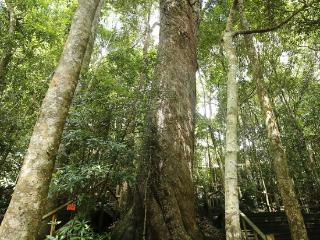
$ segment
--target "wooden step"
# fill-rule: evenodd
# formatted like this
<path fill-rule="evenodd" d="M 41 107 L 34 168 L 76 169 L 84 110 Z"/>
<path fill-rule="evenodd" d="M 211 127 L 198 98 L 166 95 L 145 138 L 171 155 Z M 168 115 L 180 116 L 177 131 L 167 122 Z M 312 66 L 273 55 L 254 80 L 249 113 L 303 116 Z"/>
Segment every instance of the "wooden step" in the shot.
<path fill-rule="evenodd" d="M 290 232 L 288 222 L 285 213 L 281 212 L 277 212 L 275 213 L 257 213 L 253 214 L 251 213 L 245 214 L 266 234 L 274 234 L 276 240 L 291 240 Z M 303 214 L 304 218 L 306 227 L 308 232 L 309 240 L 320 240 L 320 213 L 314 214 Z"/>

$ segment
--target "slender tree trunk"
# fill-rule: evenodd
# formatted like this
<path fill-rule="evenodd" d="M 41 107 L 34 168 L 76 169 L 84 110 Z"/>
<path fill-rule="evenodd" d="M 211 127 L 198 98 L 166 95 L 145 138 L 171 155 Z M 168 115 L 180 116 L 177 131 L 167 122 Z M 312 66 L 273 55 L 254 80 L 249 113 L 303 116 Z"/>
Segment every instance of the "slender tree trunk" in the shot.
<path fill-rule="evenodd" d="M 289 175 L 287 160 L 285 151 L 281 142 L 281 138 L 275 115 L 274 115 L 271 103 L 266 89 L 262 71 L 254 45 L 252 35 L 244 35 L 248 56 L 251 63 L 253 79 L 256 79 L 257 92 L 262 111 L 266 119 L 265 123 L 267 130 L 271 148 L 274 155 L 273 163 L 276 175 L 278 187 L 289 223 L 292 240 L 304 240 L 308 239 L 307 233 L 302 214 L 301 213 L 298 201 L 296 197 L 292 180 Z M 239 0 L 239 6 L 241 17 L 241 23 L 244 30 L 249 30 L 249 24 L 245 16 L 243 4 L 243 0 Z"/>
<path fill-rule="evenodd" d="M 123 135 L 121 139 L 124 140 L 125 137 L 134 134 L 134 133 L 136 126 L 136 117 L 137 119 L 139 113 L 138 112 L 139 105 L 141 105 L 145 94 L 145 90 L 148 82 L 148 67 L 149 63 L 148 54 L 150 46 L 151 37 L 151 33 L 154 27 L 150 27 L 150 22 L 152 7 L 153 4 L 147 4 L 148 9 L 148 13 L 146 15 L 144 20 L 143 43 L 143 49 L 142 53 L 143 61 L 143 65 L 140 73 L 139 82 L 137 87 L 135 90 L 135 94 L 137 98 L 133 100 L 133 103 L 129 113 L 128 112 L 128 117 L 125 129 Z"/>
<path fill-rule="evenodd" d="M 224 171 L 224 164 L 222 161 L 224 154 L 223 155 L 223 150 L 219 143 L 215 138 L 214 131 L 211 125 L 209 125 L 209 130 L 211 141 L 215 150 L 215 154 L 217 163 L 219 167 L 221 178 L 220 176 L 220 180 L 221 188 L 224 189 L 224 176 L 225 178 Z"/>
<path fill-rule="evenodd" d="M 158 53 L 159 60 L 155 73 L 155 79 L 153 83 L 154 97 L 151 102 L 148 125 L 145 140 L 145 153 L 139 169 L 133 209 L 124 221 L 120 223 L 114 234 L 113 239 L 149 239 L 156 240 L 177 239 L 181 240 L 190 239 L 203 239 L 202 235 L 197 227 L 194 206 L 194 193 L 192 185 L 190 170 L 193 152 L 193 142 L 195 103 L 195 73 L 197 69 L 196 54 L 196 34 L 198 23 L 199 2 L 186 0 L 160 0 L 160 39 Z"/>
<path fill-rule="evenodd" d="M 138 108 L 142 106 L 143 102 L 143 98 L 145 93 L 146 86 L 148 82 L 148 67 L 149 63 L 148 54 L 151 42 L 151 33 L 153 29 L 150 26 L 150 22 L 151 14 L 153 3 L 147 4 L 148 13 L 143 17 L 145 17 L 144 21 L 143 42 L 142 56 L 143 58 L 143 65 L 140 73 L 138 85 L 135 90 L 135 95 L 136 99 L 133 99 L 132 107 L 131 107 L 126 121 L 125 128 L 121 137 L 121 141 L 127 140 L 129 144 L 134 145 L 136 124 L 137 125 L 136 121 L 139 116 Z M 119 199 L 119 205 L 120 211 L 124 213 L 132 203 L 132 201 L 128 201 L 124 204 L 121 203 L 121 196 Z M 127 199 L 132 199 L 132 193 L 131 190 L 129 194 L 128 190 L 125 194 Z M 122 185 L 125 183 L 123 181 Z M 127 196 L 130 194 L 131 196 Z M 126 189 L 129 190 L 129 188 Z"/>
<path fill-rule="evenodd" d="M 91 34 L 89 39 L 87 45 L 84 57 L 82 62 L 81 69 L 81 76 L 85 75 L 88 71 L 92 53 L 96 37 L 97 29 L 100 17 L 101 10 L 104 4 L 105 0 L 100 0 L 99 3 L 98 7 L 96 9 L 95 15 L 92 23 L 91 30 Z M 61 204 L 58 200 L 59 200 L 59 196 L 51 196 L 53 197 L 48 197 L 46 202 L 45 207 L 43 210 L 43 215 L 56 208 Z M 43 238 L 44 240 L 46 235 L 48 235 L 50 227 L 49 223 L 51 220 L 49 217 L 41 222 L 40 228 L 37 239 L 42 240 Z M 80 93 L 78 92 L 81 88 L 80 80 L 78 85 L 77 85 L 75 94 L 76 94 Z M 56 162 L 54 168 L 55 172 L 57 168 L 59 164 L 60 163 Z M 60 145 L 60 149 L 65 147 L 62 142 Z"/>
<path fill-rule="evenodd" d="M 319 178 L 317 173 L 317 169 L 314 162 L 309 153 L 308 146 L 308 141 L 305 136 L 304 130 L 300 123 L 297 120 L 296 113 L 296 109 L 298 105 L 291 107 L 288 101 L 286 96 L 286 92 L 282 88 L 280 98 L 282 102 L 285 106 L 287 110 L 291 117 L 289 119 L 293 126 L 296 141 L 295 143 L 298 148 L 298 157 L 300 161 L 301 167 L 304 167 L 306 174 L 302 177 L 308 177 L 309 180 L 315 182 L 316 187 L 319 187 Z M 277 61 L 275 60 L 271 60 L 270 63 L 275 76 L 279 79 L 279 75 L 277 69 L 277 65 L 276 67 Z M 309 80 L 307 80 L 303 85 L 300 91 L 301 95 L 298 102 L 300 102 L 304 92 L 308 87 Z M 291 152 L 287 154 L 289 159 L 291 155 L 297 154 L 295 152 Z M 273 100 L 272 98 L 271 96 L 271 100 Z"/>
<path fill-rule="evenodd" d="M 88 41 L 85 54 L 82 62 L 81 71 L 82 74 L 86 74 L 88 71 L 93 51 L 97 33 L 97 29 L 99 24 L 100 17 L 102 8 L 103 8 L 105 1 L 106 0 L 100 0 L 97 8 L 96 9 L 94 17 L 91 28 L 91 32 L 90 37 Z"/>
<path fill-rule="evenodd" d="M 300 159 L 303 160 L 303 167 L 305 168 L 307 177 L 311 179 L 309 180 L 314 182 L 317 188 L 320 186 L 319 178 L 317 169 L 312 152 L 311 150 L 310 152 L 310 146 L 311 146 L 305 135 L 304 129 L 303 128 L 299 122 L 295 113 L 295 112 L 290 105 L 285 96 L 285 94 L 284 90 L 282 90 L 280 99 L 286 107 L 288 112 L 291 116 L 290 120 L 292 123 L 296 137 L 297 141 L 296 145 L 299 146 L 298 152 L 299 156 Z"/>
<path fill-rule="evenodd" d="M 212 180 L 212 185 L 213 187 L 216 183 L 217 184 L 215 171 L 212 165 L 212 160 L 210 148 L 211 148 L 211 145 L 209 141 L 210 127 L 210 120 L 208 116 L 206 107 L 208 103 L 207 100 L 205 84 L 201 74 L 199 77 L 199 81 L 202 87 L 203 101 L 203 102 L 202 106 L 204 110 L 204 114 L 205 120 L 207 123 L 206 144 L 207 144 L 206 149 L 208 158 L 208 162 L 210 173 Z"/>
<path fill-rule="evenodd" d="M 9 13 L 9 28 L 8 33 L 7 40 L 5 44 L 6 48 L 4 49 L 3 54 L 0 58 L 0 95 L 4 89 L 6 84 L 5 82 L 5 78 L 7 70 L 7 68 L 10 62 L 13 55 L 13 44 L 12 42 L 13 40 L 16 27 L 16 18 L 14 8 L 10 0 L 6 0 L 5 2 Z"/>
<path fill-rule="evenodd" d="M 41 222 L 41 216 L 48 193 L 48 189 L 54 165 L 54 160 L 57 153 L 65 122 L 79 75 L 88 40 L 90 36 L 92 23 L 99 0 L 79 0 L 79 4 L 72 22 L 71 29 L 58 65 L 50 84 L 40 110 L 40 114 L 34 129 L 14 193 L 0 228 L 0 240 L 30 240 L 36 238 Z"/>
<path fill-rule="evenodd" d="M 238 97 L 237 82 L 238 64 L 235 47 L 233 41 L 233 32 L 232 32 L 237 1 L 234 1 L 229 14 L 225 31 L 223 35 L 223 44 L 228 64 L 227 99 L 227 105 L 226 144 L 225 167 L 225 218 L 226 240 L 239 240 L 241 237 L 241 233 L 239 213 L 238 181 L 237 176 L 237 162 L 238 146 L 237 129 L 238 107 Z"/>

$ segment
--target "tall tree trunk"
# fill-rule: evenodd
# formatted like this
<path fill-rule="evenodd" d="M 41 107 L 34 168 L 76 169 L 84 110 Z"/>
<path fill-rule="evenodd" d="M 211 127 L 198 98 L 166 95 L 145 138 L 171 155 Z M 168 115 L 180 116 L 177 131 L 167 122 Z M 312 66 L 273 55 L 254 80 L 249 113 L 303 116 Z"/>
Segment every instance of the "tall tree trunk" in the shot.
<path fill-rule="evenodd" d="M 12 42 L 13 40 L 16 27 L 16 18 L 14 8 L 10 0 L 6 0 L 5 2 L 9 13 L 9 27 L 7 39 L 5 44 L 6 48 L 4 49 L 3 54 L 0 58 L 0 95 L 5 88 L 5 78 L 7 70 L 7 68 L 11 60 L 13 53 L 13 44 Z"/>
<path fill-rule="evenodd" d="M 223 150 L 219 143 L 220 142 L 216 140 L 214 133 L 213 127 L 210 124 L 208 127 L 211 141 L 215 150 L 215 154 L 217 163 L 219 167 L 220 173 L 220 180 L 221 188 L 224 189 L 224 169 L 223 156 L 224 158 Z"/>
<path fill-rule="evenodd" d="M 202 87 L 203 101 L 202 108 L 203 106 L 205 120 L 207 123 L 206 144 L 206 149 L 208 158 L 208 162 L 211 178 L 212 178 L 211 181 L 212 186 L 217 185 L 216 176 L 214 169 L 212 165 L 211 150 L 210 152 L 211 145 L 209 141 L 210 127 L 210 119 L 211 115 L 208 116 L 206 107 L 208 103 L 207 101 L 206 90 L 205 84 L 203 79 L 202 74 L 199 77 L 199 81 Z"/>
<path fill-rule="evenodd" d="M 303 128 L 299 122 L 295 113 L 295 112 L 291 106 L 286 98 L 284 90 L 282 88 L 280 98 L 282 102 L 286 107 L 287 110 L 291 117 L 290 116 L 290 121 L 291 121 L 294 128 L 296 142 L 296 146 L 299 146 L 298 152 L 298 156 L 300 160 L 302 160 L 303 167 L 305 168 L 306 174 L 310 181 L 314 183 L 317 188 L 320 186 L 319 178 L 317 168 L 313 157 L 310 151 L 310 146 L 311 146 L 305 135 L 304 129 Z M 274 71 L 276 75 L 276 70 L 274 70 Z"/>
<path fill-rule="evenodd" d="M 99 22 L 101 11 L 104 4 L 105 0 L 100 0 L 98 6 L 95 11 L 95 15 L 91 26 L 91 32 L 90 37 L 88 41 L 84 57 L 82 62 L 81 69 L 81 75 L 84 76 L 88 71 L 92 53 L 96 37 L 98 24 Z M 43 210 L 43 215 L 56 208 L 61 204 L 58 200 L 59 200 L 59 196 L 53 195 L 55 196 L 48 197 L 45 206 L 46 206 Z M 50 227 L 49 222 L 52 219 L 48 218 L 41 222 L 40 228 L 37 239 L 41 240 L 46 238 L 45 237 L 49 232 Z M 81 87 L 81 76 L 80 79 L 75 91 L 75 94 L 79 94 L 79 91 Z M 55 172 L 58 167 L 59 163 L 60 162 L 56 162 L 54 167 L 54 171 L 52 172 Z M 63 143 L 60 144 L 60 149 L 64 149 L 65 147 Z"/>
<path fill-rule="evenodd" d="M 97 29 L 99 24 L 100 17 L 102 8 L 103 8 L 105 1 L 106 0 L 100 0 L 97 8 L 96 9 L 94 17 L 91 28 L 91 32 L 90 37 L 88 41 L 85 54 L 82 62 L 81 71 L 82 74 L 86 74 L 88 71 L 88 70 L 90 63 L 95 42 L 97 33 Z"/>
<path fill-rule="evenodd" d="M 134 206 L 125 219 L 115 231 L 113 239 L 150 239 L 154 240 L 177 239 L 181 240 L 188 239 L 203 239 L 202 235 L 197 226 L 194 208 L 194 195 L 190 170 L 193 153 L 194 136 L 195 90 L 195 73 L 197 69 L 196 54 L 196 33 L 198 25 L 199 2 L 186 0 L 160 0 L 160 39 L 158 53 L 159 62 L 156 68 L 153 90 L 155 96 L 151 102 L 147 131 L 145 139 L 145 149 L 144 156 L 140 165 L 135 192 Z"/>
<path fill-rule="evenodd" d="M 16 239 L 23 240 L 27 240 L 34 239 L 37 235 L 40 226 L 42 211 L 47 197 L 49 185 L 54 165 L 54 162 L 58 149 L 65 122 L 79 75 L 88 40 L 90 36 L 92 23 L 99 0 L 79 0 L 79 5 L 75 13 L 68 38 L 58 65 L 50 84 L 48 90 L 41 107 L 39 116 L 32 135 L 29 145 L 14 193 L 0 228 L 0 240 L 7 240 Z"/>
<path fill-rule="evenodd" d="M 241 232 L 239 214 L 238 180 L 237 177 L 237 160 L 238 146 L 237 129 L 238 107 L 238 97 L 237 82 L 238 64 L 235 47 L 233 41 L 233 26 L 237 1 L 234 1 L 229 14 L 225 31 L 223 35 L 223 45 L 225 52 L 228 65 L 227 95 L 227 108 L 226 141 L 225 170 L 225 218 L 226 240 L 240 240 L 241 236 Z"/>
<path fill-rule="evenodd" d="M 281 142 L 281 137 L 276 118 L 273 112 L 273 109 L 268 95 L 263 76 L 263 74 L 254 45 L 253 39 L 252 35 L 244 35 L 247 54 L 251 63 L 251 69 L 253 77 L 256 81 L 257 88 L 257 92 L 262 111 L 266 119 L 265 123 L 271 148 L 274 155 L 273 163 L 276 175 L 278 187 L 289 223 L 292 240 L 304 240 L 308 239 L 307 233 L 302 214 L 301 213 L 298 201 L 296 197 L 292 180 L 289 175 L 287 160 L 285 151 Z M 243 0 L 239 0 L 239 6 L 241 18 L 241 24 L 245 31 L 249 29 L 249 24 L 245 16 L 243 2 Z"/>

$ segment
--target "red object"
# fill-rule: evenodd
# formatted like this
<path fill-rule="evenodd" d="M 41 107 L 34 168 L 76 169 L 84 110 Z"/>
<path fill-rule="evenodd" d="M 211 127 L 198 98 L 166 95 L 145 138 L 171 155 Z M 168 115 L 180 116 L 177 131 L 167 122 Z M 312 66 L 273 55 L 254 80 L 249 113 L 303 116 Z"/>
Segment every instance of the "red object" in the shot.
<path fill-rule="evenodd" d="M 76 205 L 73 203 L 69 203 L 67 206 L 67 211 L 75 211 L 76 209 Z"/>

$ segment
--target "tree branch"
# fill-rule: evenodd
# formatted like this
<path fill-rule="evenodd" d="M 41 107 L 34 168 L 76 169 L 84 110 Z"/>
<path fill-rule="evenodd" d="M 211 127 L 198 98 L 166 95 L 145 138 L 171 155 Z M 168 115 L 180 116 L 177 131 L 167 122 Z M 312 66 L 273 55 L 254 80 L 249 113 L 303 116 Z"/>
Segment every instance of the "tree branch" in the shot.
<path fill-rule="evenodd" d="M 297 15 L 309 7 L 314 3 L 318 1 L 317 0 L 313 0 L 315 1 L 312 1 L 308 4 L 303 5 L 303 6 L 295 11 L 288 17 L 283 21 L 278 24 L 277 25 L 261 29 L 256 29 L 242 30 L 234 32 L 233 36 L 241 35 L 257 33 L 264 33 L 276 30 L 279 28 L 280 28 L 286 24 Z"/>

